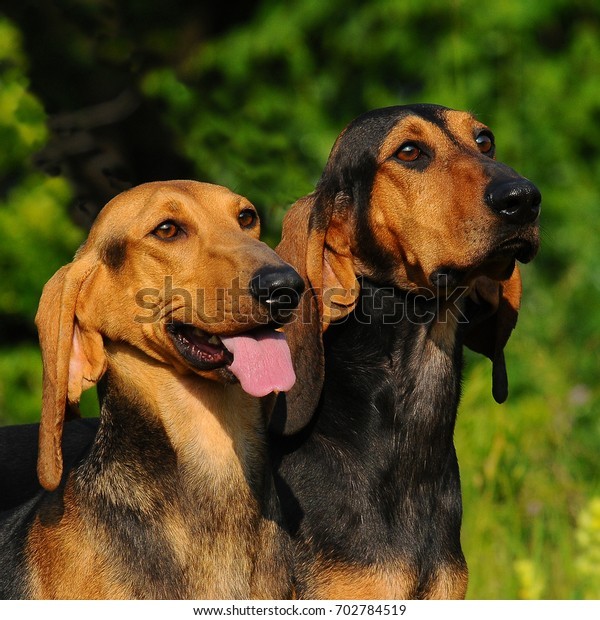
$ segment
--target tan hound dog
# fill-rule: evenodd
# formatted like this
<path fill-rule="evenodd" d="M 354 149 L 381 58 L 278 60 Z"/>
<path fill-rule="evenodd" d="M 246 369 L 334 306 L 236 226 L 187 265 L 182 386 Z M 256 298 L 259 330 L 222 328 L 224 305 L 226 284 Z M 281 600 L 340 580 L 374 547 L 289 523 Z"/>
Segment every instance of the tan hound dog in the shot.
<path fill-rule="evenodd" d="M 38 470 L 43 490 L 0 513 L 0 589 L 3 598 L 172 598 L 287 598 L 291 591 L 285 533 L 278 523 L 278 504 L 271 501 L 271 477 L 265 447 L 266 404 L 259 397 L 292 387 L 294 375 L 285 338 L 273 329 L 283 312 L 297 305 L 304 284 L 298 274 L 259 239 L 260 226 L 255 209 L 247 200 L 219 186 L 184 181 L 145 184 L 120 194 L 103 209 L 73 262 L 59 270 L 44 289 L 37 317 L 44 367 Z M 65 411 L 75 409 L 82 391 L 98 383 L 101 407 L 100 425 L 90 449 L 64 473 L 61 446 Z"/>

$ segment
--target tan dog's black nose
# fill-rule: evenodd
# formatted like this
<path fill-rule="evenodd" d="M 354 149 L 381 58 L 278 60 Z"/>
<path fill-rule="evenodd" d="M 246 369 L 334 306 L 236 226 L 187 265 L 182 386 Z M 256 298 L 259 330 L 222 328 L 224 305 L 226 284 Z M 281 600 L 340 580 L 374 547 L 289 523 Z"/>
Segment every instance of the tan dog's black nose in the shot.
<path fill-rule="evenodd" d="M 509 223 L 520 225 L 532 223 L 539 217 L 541 198 L 541 194 L 535 185 L 526 179 L 506 180 L 492 182 L 488 187 L 484 201 L 499 215 Z"/>
<path fill-rule="evenodd" d="M 255 274 L 250 283 L 250 290 L 253 297 L 258 301 L 267 305 L 273 318 L 277 319 L 280 312 L 292 310 L 298 306 L 300 297 L 304 290 L 304 282 L 300 275 L 291 267 L 285 265 L 278 267 L 270 266 L 259 269 Z"/>

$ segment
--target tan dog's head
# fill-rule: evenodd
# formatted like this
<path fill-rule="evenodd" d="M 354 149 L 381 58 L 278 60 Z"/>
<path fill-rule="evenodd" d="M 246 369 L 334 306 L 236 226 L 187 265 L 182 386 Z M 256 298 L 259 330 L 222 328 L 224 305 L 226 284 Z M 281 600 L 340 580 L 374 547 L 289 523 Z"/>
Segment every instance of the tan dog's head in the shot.
<path fill-rule="evenodd" d="M 356 118 L 339 136 L 315 193 L 295 203 L 286 217 L 278 253 L 304 274 L 311 292 L 301 301 L 304 319 L 289 326 L 287 333 L 297 365 L 298 387 L 288 394 L 288 410 L 311 412 L 319 397 L 323 363 L 321 334 L 329 323 L 341 319 L 354 309 L 359 292 L 357 276 L 366 276 L 378 284 L 445 298 L 458 287 L 467 287 L 474 302 L 485 306 L 485 317 L 466 337 L 466 345 L 494 360 L 494 396 L 502 401 L 506 396 L 503 348 L 517 319 L 521 288 L 516 261 L 529 262 L 538 250 L 538 220 L 541 198 L 536 186 L 496 159 L 493 132 L 471 115 L 439 106 L 422 104 L 379 109 Z M 307 422 L 300 413 L 288 421 L 291 430 Z M 315 343 L 311 350 L 305 343 L 308 337 Z M 302 346 L 303 356 L 296 354 Z"/>
<path fill-rule="evenodd" d="M 60 269 L 45 286 L 36 318 L 44 365 L 43 396 L 38 473 L 44 488 L 56 489 L 62 474 L 61 434 L 66 407 L 76 408 L 83 390 L 95 385 L 107 369 L 107 343 L 125 343 L 161 363 L 175 367 L 180 373 L 194 373 L 209 379 L 227 383 L 239 380 L 244 390 L 257 397 L 275 390 L 288 390 L 295 380 L 284 335 L 274 331 L 273 325 L 282 323 L 298 302 L 304 286 L 300 276 L 259 239 L 260 223 L 254 207 L 244 198 L 220 186 L 188 181 L 147 183 L 120 194 L 104 207 L 72 263 Z"/>

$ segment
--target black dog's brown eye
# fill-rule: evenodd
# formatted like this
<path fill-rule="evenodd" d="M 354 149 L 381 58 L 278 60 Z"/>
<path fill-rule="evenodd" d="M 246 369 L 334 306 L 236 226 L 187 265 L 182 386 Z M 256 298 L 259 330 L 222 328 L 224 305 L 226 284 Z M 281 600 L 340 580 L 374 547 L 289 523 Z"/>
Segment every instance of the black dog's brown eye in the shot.
<path fill-rule="evenodd" d="M 480 133 L 475 140 L 478 146 L 479 151 L 484 154 L 488 153 L 492 150 L 494 146 L 494 142 L 492 136 L 486 133 Z"/>
<path fill-rule="evenodd" d="M 241 227 L 245 229 L 249 229 L 253 227 L 257 223 L 258 219 L 256 212 L 251 209 L 244 209 L 239 213 L 238 218 L 239 223 Z"/>
<path fill-rule="evenodd" d="M 421 153 L 421 149 L 414 144 L 408 143 L 400 147 L 400 148 L 396 154 L 396 158 L 404 162 L 412 162 L 416 160 L 420 157 Z"/>
<path fill-rule="evenodd" d="M 168 221 L 163 222 L 152 231 L 153 235 L 161 239 L 173 239 L 179 235 L 182 229 L 174 222 L 170 220 L 166 220 Z"/>

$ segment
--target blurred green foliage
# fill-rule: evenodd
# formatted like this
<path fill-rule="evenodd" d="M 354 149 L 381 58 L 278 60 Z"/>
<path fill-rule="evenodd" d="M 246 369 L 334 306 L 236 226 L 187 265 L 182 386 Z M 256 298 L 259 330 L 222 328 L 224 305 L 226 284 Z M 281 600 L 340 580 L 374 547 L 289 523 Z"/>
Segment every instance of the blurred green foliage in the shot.
<path fill-rule="evenodd" d="M 262 211 L 267 241 L 276 243 L 285 207 L 314 187 L 337 133 L 358 113 L 377 107 L 425 100 L 475 112 L 496 134 L 499 158 L 536 182 L 543 194 L 542 249 L 535 262 L 523 268 L 524 295 L 519 324 L 507 350 L 511 390 L 508 403 L 498 407 L 490 397 L 490 362 L 469 355 L 456 435 L 464 492 L 463 541 L 471 573 L 470 598 L 575 598 L 600 596 L 598 516 L 600 431 L 600 217 L 600 5 L 592 0 L 546 0 L 542 3 L 509 0 L 488 4 L 475 0 L 372 0 L 297 1 L 290 3 L 262 0 L 250 19 L 189 47 L 177 60 L 138 72 L 135 78 L 144 96 L 160 103 L 181 152 L 193 161 L 199 179 L 220 183 L 248 196 Z M 42 284 L 60 264 L 68 261 L 82 237 L 65 215 L 70 190 L 62 179 L 45 180 L 32 170 L 27 159 L 46 139 L 43 110 L 28 89 L 27 62 L 15 27 L 0 19 L 0 178 L 5 189 L 0 206 L 2 288 L 0 292 L 0 317 L 18 315 L 31 322 Z M 40 364 L 32 341 L 4 343 L 0 349 L 0 423 L 38 419 Z M 163 44 L 156 36 L 157 55 Z"/>
<path fill-rule="evenodd" d="M 0 199 L 0 227 L 3 239 L 0 245 L 0 271 L 2 282 L 0 289 L 0 408 L 0 424 L 34 421 L 39 418 L 41 386 L 41 360 L 37 344 L 26 336 L 33 331 L 32 324 L 42 287 L 52 274 L 63 264 L 69 261 L 85 234 L 68 219 L 66 208 L 70 194 L 67 182 L 59 178 L 50 179 L 33 170 L 30 158 L 47 140 L 46 118 L 42 105 L 30 92 L 26 71 L 27 65 L 18 30 L 5 19 L 0 18 L 0 145 L 0 181 L 3 189 Z"/>
<path fill-rule="evenodd" d="M 600 498 L 596 497 L 592 499 L 579 516 L 576 535 L 580 553 L 577 562 L 577 568 L 583 584 L 583 591 L 586 598 L 595 599 L 600 599 Z"/>

